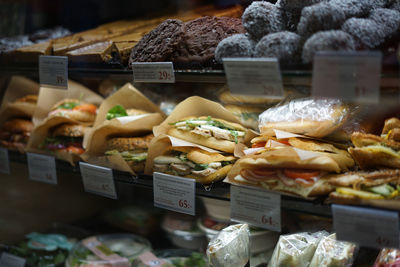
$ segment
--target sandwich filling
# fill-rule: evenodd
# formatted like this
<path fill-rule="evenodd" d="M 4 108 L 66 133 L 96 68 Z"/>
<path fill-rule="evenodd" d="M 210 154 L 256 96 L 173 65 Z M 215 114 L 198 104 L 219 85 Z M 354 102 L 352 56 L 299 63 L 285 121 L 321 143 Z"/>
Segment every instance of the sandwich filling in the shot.
<path fill-rule="evenodd" d="M 143 149 L 140 149 L 128 151 L 119 151 L 116 149 L 112 149 L 114 150 L 109 150 L 105 152 L 105 156 L 119 155 L 126 161 L 142 162 L 146 160 L 147 158 L 147 150 Z"/>
<path fill-rule="evenodd" d="M 211 175 L 219 170 L 225 166 L 233 164 L 236 159 L 232 156 L 225 157 L 221 156 L 225 159 L 218 162 L 218 160 L 205 163 L 201 163 L 191 160 L 191 156 L 184 152 L 172 150 L 170 155 L 166 155 L 158 156 L 154 159 L 154 172 L 160 172 L 180 176 L 184 176 L 191 175 L 205 177 Z"/>
<path fill-rule="evenodd" d="M 40 146 L 40 148 L 55 152 L 57 151 L 60 152 L 67 152 L 80 155 L 84 153 L 84 150 L 82 146 L 83 137 L 61 136 L 48 136 Z"/>
<path fill-rule="evenodd" d="M 180 121 L 170 124 L 175 126 L 177 130 L 187 131 L 195 134 L 200 136 L 209 137 L 214 137 L 217 139 L 221 139 L 223 140 L 234 141 L 235 143 L 242 142 L 246 133 L 244 131 L 240 130 L 233 126 L 211 118 L 210 116 L 202 118 L 193 118 L 186 120 Z"/>
<path fill-rule="evenodd" d="M 97 107 L 96 106 L 92 104 L 82 103 L 75 101 L 72 101 L 68 102 L 64 102 L 56 107 L 56 108 L 49 113 L 49 116 L 55 115 L 60 116 L 66 116 L 67 113 L 71 111 L 78 111 L 90 113 L 95 115 L 97 111 Z"/>

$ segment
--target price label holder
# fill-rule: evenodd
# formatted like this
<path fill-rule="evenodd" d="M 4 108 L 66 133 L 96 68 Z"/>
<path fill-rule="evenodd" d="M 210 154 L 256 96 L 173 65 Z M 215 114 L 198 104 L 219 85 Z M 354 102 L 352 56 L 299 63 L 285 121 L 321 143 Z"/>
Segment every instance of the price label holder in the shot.
<path fill-rule="evenodd" d="M 274 231 L 281 232 L 281 195 L 276 193 L 269 192 L 261 189 L 251 188 L 244 186 L 239 186 L 231 185 L 230 189 L 231 197 L 231 206 L 230 210 L 231 216 L 231 220 L 234 221 L 247 223 L 251 225 Z"/>
<path fill-rule="evenodd" d="M 40 84 L 48 86 L 53 87 L 64 89 L 68 89 L 68 57 L 64 56 L 39 56 L 39 74 Z"/>
<path fill-rule="evenodd" d="M 5 148 L 0 148 L 0 173 L 6 174 L 10 174 L 10 166 L 9 161 L 8 150 Z"/>
<path fill-rule="evenodd" d="M 32 180 L 45 183 L 53 184 L 57 184 L 57 178 L 55 158 L 52 156 L 45 155 L 32 153 L 27 153 L 28 166 L 29 174 L 29 178 Z"/>
<path fill-rule="evenodd" d="M 312 96 L 318 97 L 337 98 L 347 101 L 372 104 L 379 103 L 380 95 L 380 82 L 382 55 L 380 51 L 362 51 L 358 52 L 319 52 L 314 57 L 312 87 Z"/>
<path fill-rule="evenodd" d="M 112 169 L 81 162 L 80 163 L 80 169 L 82 177 L 83 184 L 85 192 L 87 192 L 95 194 L 113 199 L 117 199 L 117 195 L 114 182 L 113 176 Z"/>
<path fill-rule="evenodd" d="M 175 83 L 175 79 L 174 70 L 172 62 L 137 62 L 132 64 L 134 82 L 157 83 Z"/>
<path fill-rule="evenodd" d="M 191 215 L 195 216 L 195 179 L 183 178 L 156 172 L 153 175 L 154 206 L 161 208 Z"/>
<path fill-rule="evenodd" d="M 280 70 L 279 63 L 276 58 L 224 58 L 223 61 L 224 68 L 226 75 L 229 88 L 232 94 L 249 95 L 258 95 L 267 96 L 270 98 L 276 98 L 280 99 L 284 97 L 283 85 Z"/>
<path fill-rule="evenodd" d="M 398 213 L 394 211 L 389 211 L 366 208 L 338 205 L 332 205 L 333 223 L 334 229 L 337 234 L 338 239 L 357 243 L 362 246 L 381 248 L 387 247 L 398 248 L 399 246 L 399 224 Z"/>
<path fill-rule="evenodd" d="M 24 267 L 25 265 L 26 260 L 20 257 L 10 254 L 6 252 L 4 252 L 1 254 L 0 261 L 0 267 Z"/>

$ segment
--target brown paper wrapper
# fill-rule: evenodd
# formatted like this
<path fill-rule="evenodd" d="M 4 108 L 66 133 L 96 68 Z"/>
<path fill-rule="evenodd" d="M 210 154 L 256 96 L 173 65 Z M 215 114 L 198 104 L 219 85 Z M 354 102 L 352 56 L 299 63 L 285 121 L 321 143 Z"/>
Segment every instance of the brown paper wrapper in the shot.
<path fill-rule="evenodd" d="M 82 100 L 84 102 L 90 103 L 99 106 L 104 100 L 104 98 L 82 85 L 73 81 L 69 80 L 68 83 L 68 90 L 49 88 L 51 87 L 40 87 L 40 89 L 37 106 L 33 116 L 33 121 L 35 125 L 39 125 L 46 119 L 54 104 L 63 99 L 68 98 L 73 98 Z"/>
<path fill-rule="evenodd" d="M 101 105 L 98 111 L 96 119 L 94 125 L 96 127 L 102 124 L 106 119 L 107 112 L 113 107 L 118 104 L 122 105 L 126 109 L 134 108 L 139 109 L 146 111 L 150 113 L 158 113 L 164 118 L 166 117 L 164 113 L 160 110 L 160 108 L 151 101 L 139 91 L 130 83 L 126 83 L 125 85 L 112 95 L 107 98 Z"/>
<path fill-rule="evenodd" d="M 2 101 L 0 115 L 0 124 L 13 117 L 32 117 L 35 111 L 36 105 L 31 103 L 15 103 L 16 100 L 27 95 L 37 95 L 39 91 L 39 84 L 33 81 L 23 77 L 19 76 L 13 76 L 10 81 L 8 86 L 6 90 Z"/>
<path fill-rule="evenodd" d="M 63 160 L 69 162 L 73 167 L 79 161 L 80 157 L 79 155 L 72 154 L 65 152 L 51 152 L 40 148 L 40 146 L 44 141 L 49 134 L 49 133 L 52 128 L 65 123 L 75 123 L 77 122 L 69 118 L 63 117 L 49 117 L 39 125 L 34 128 L 31 134 L 26 150 L 28 152 L 38 153 L 42 154 L 53 155 L 58 159 Z"/>
<path fill-rule="evenodd" d="M 105 145 L 107 138 L 111 136 L 139 136 L 151 132 L 154 125 L 157 125 L 163 121 L 164 116 L 158 113 L 152 113 L 138 116 L 138 119 L 132 121 L 125 124 L 122 124 L 118 119 L 106 120 L 100 125 L 92 129 L 90 136 L 87 142 L 87 148 L 85 153 L 80 156 L 85 161 L 89 163 L 114 169 L 131 173 L 135 176 L 135 172 L 131 169 L 127 163 L 120 155 L 104 156 L 104 153 L 107 149 Z"/>
<path fill-rule="evenodd" d="M 173 127 L 168 123 L 173 123 L 182 119 L 186 117 L 195 116 L 193 117 L 206 116 L 210 116 L 214 118 L 217 118 L 236 123 L 243 125 L 238 118 L 220 104 L 206 99 L 201 97 L 193 96 L 186 99 L 177 105 L 171 114 L 167 118 L 164 122 L 157 126 L 153 128 L 153 132 L 155 136 L 163 134 L 167 134 L 168 130 Z M 252 139 L 258 134 L 248 129 L 245 138 L 245 144 L 249 144 L 251 139 Z"/>

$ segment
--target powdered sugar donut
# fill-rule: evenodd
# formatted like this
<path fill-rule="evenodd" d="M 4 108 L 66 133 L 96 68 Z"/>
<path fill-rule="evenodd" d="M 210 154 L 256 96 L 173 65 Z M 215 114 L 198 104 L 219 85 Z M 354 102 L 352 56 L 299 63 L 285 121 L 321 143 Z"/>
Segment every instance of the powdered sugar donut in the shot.
<path fill-rule="evenodd" d="M 222 63 L 222 58 L 229 57 L 251 57 L 253 53 L 253 45 L 251 40 L 244 34 L 236 34 L 222 40 L 218 45 L 215 51 L 215 58 L 217 62 Z"/>

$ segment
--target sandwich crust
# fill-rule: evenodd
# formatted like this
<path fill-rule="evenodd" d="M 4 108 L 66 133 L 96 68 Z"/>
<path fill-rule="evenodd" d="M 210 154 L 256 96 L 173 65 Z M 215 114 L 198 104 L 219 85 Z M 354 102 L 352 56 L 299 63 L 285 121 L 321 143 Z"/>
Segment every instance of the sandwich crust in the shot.
<path fill-rule="evenodd" d="M 197 180 L 195 181 L 204 184 L 208 184 L 221 180 L 226 177 L 228 173 L 231 169 L 233 165 L 227 165 L 217 170 L 213 173 L 209 175 L 204 177 L 200 176 L 198 176 L 191 174 L 184 177 L 188 178 L 191 178 Z"/>
<path fill-rule="evenodd" d="M 358 166 L 362 169 L 368 169 L 372 168 L 381 167 L 400 168 L 400 155 L 397 156 L 393 154 L 385 152 L 387 151 L 372 150 L 366 147 L 349 148 L 349 152 L 356 162 Z"/>
<path fill-rule="evenodd" d="M 38 95 L 26 95 L 23 97 L 19 98 L 14 102 L 19 102 L 35 104 L 37 103 Z"/>
<path fill-rule="evenodd" d="M 77 137 L 83 137 L 85 133 L 88 129 L 88 127 L 82 125 L 76 124 L 62 124 L 54 129 L 52 135 L 54 136 L 58 136 Z"/>
<path fill-rule="evenodd" d="M 357 147 L 362 147 L 374 145 L 384 145 L 388 147 L 392 148 L 396 150 L 400 150 L 400 142 L 396 142 L 396 141 L 380 137 L 380 136 L 375 135 L 371 134 L 367 134 L 359 132 L 356 132 L 352 134 L 352 139 L 351 137 L 353 144 Z"/>
<path fill-rule="evenodd" d="M 144 136 L 138 137 L 121 137 L 111 138 L 106 141 L 106 150 L 113 150 L 115 149 L 121 152 L 122 151 L 132 151 L 136 149 L 147 149 L 150 142 L 153 138 L 155 136 L 151 133 Z"/>
<path fill-rule="evenodd" d="M 29 120 L 25 119 L 21 119 L 17 118 L 19 119 L 12 119 L 7 121 L 2 125 L 2 129 L 6 131 L 8 131 L 12 133 L 18 133 L 31 132 L 33 128 L 33 123 Z"/>
<path fill-rule="evenodd" d="M 388 134 L 390 130 L 397 128 L 400 128 L 400 119 L 393 117 L 394 118 L 390 118 L 386 120 L 385 119 L 384 127 L 382 131 L 382 134 Z"/>
<path fill-rule="evenodd" d="M 365 171 L 351 172 L 335 175 L 328 175 L 329 183 L 334 186 L 345 187 L 351 187 L 358 188 L 363 185 L 370 187 L 392 182 L 400 183 L 400 170 L 384 169 L 385 170 L 380 170 L 369 172 Z"/>

